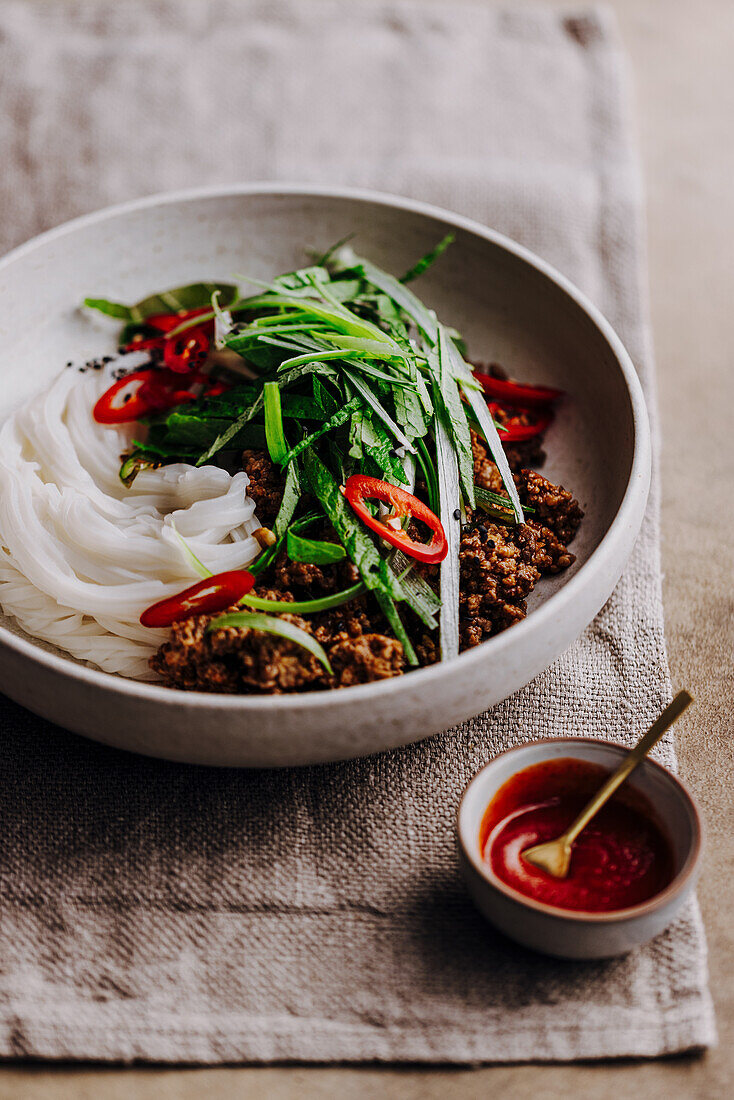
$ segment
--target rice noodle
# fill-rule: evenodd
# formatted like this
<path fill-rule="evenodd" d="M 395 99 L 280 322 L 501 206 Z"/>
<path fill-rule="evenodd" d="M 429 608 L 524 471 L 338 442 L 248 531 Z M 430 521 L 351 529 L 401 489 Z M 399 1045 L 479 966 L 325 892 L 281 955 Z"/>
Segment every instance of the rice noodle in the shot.
<path fill-rule="evenodd" d="M 95 422 L 90 410 L 109 384 L 112 364 L 104 371 L 63 371 L 51 385 L 13 414 L 0 430 L 0 607 L 32 635 L 106 671 L 138 679 L 156 679 L 147 662 L 168 633 L 141 626 L 139 616 L 146 607 L 198 580 L 176 536 L 176 529 L 197 556 L 213 572 L 246 567 L 260 551 L 252 533 L 259 525 L 247 493 L 248 477 L 243 471 L 232 475 L 214 466 L 195 467 L 182 463 L 140 472 L 129 490 L 119 480 L 120 454 L 128 448 L 133 428 L 103 427 Z"/>

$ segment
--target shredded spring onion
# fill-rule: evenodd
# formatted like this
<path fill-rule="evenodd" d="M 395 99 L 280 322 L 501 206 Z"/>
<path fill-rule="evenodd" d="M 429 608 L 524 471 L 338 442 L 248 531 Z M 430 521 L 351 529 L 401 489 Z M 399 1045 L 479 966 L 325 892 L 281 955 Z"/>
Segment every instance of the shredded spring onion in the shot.
<path fill-rule="evenodd" d="M 334 674 L 325 651 L 318 641 L 305 631 L 284 619 L 268 615 L 248 612 L 234 612 L 218 617 L 207 626 L 207 633 L 228 627 L 244 628 L 266 632 L 291 641 L 310 652 L 323 666 L 329 674 Z"/>
<path fill-rule="evenodd" d="M 280 613 L 305 614 L 313 614 L 338 607 L 363 594 L 367 591 L 366 587 L 361 581 L 349 588 L 328 596 L 306 601 L 277 601 L 265 599 L 248 594 L 241 598 L 240 603 L 258 610 Z"/>

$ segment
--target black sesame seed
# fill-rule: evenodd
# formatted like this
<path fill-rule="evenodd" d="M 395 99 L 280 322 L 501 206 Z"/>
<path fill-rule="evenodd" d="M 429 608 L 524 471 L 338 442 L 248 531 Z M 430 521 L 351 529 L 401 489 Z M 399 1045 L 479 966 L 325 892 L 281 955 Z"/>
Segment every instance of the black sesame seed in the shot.
<path fill-rule="evenodd" d="M 113 357 L 108 355 L 107 355 L 103 357 L 102 358 L 101 363 L 106 364 L 112 361 Z"/>
<path fill-rule="evenodd" d="M 73 365 L 73 361 L 68 361 L 66 364 L 67 367 L 71 367 Z"/>
<path fill-rule="evenodd" d="M 460 520 L 461 516 L 461 512 L 458 508 L 454 510 L 453 515 L 454 520 Z"/>
<path fill-rule="evenodd" d="M 494 540 L 490 538 L 487 538 L 486 543 L 488 549 L 494 549 L 496 544 Z"/>

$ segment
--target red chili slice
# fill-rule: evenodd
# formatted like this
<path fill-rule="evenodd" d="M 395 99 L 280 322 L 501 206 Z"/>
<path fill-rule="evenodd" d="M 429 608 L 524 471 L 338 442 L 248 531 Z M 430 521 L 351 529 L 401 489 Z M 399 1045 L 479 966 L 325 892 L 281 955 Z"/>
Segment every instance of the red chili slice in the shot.
<path fill-rule="evenodd" d="M 222 382 L 215 382 L 205 388 L 203 392 L 202 396 L 207 397 L 211 397 L 218 396 L 228 391 L 231 387 Z"/>
<path fill-rule="evenodd" d="M 487 396 L 508 404 L 525 408 L 551 404 L 563 396 L 564 391 L 550 387 L 540 386 L 533 386 L 495 378 L 482 372 L 474 371 L 474 377 L 482 386 Z"/>
<path fill-rule="evenodd" d="M 162 351 L 164 344 L 164 337 L 146 337 L 142 334 L 138 332 L 129 343 L 124 346 L 126 351 L 130 352 L 134 351 L 153 350 Z"/>
<path fill-rule="evenodd" d="M 448 552 L 448 545 L 445 533 L 439 518 L 418 498 L 404 490 L 385 481 L 365 475 L 353 475 L 348 478 L 342 491 L 352 508 L 366 525 L 391 544 L 416 559 L 433 565 L 443 560 Z M 432 532 L 431 542 L 425 544 L 413 539 L 399 527 L 397 521 L 404 516 L 410 516 L 426 524 Z M 373 517 L 363 503 L 366 499 L 375 499 L 392 506 L 392 514 L 386 519 Z M 390 520 L 394 521 L 394 526 L 390 526 Z"/>
<path fill-rule="evenodd" d="M 170 314 L 163 313 L 151 315 L 146 318 L 144 323 L 149 326 L 163 333 L 168 333 L 185 322 L 206 313 L 210 313 L 212 310 L 205 308 L 200 308 L 192 310 L 184 311 Z"/>
<path fill-rule="evenodd" d="M 121 424 L 135 421 L 152 412 L 164 411 L 177 405 L 195 399 L 195 395 L 184 389 L 178 389 L 180 376 L 174 373 L 149 368 L 131 373 L 116 381 L 97 401 L 93 410 L 94 419 L 101 424 Z"/>
<path fill-rule="evenodd" d="M 255 582 L 254 575 L 245 570 L 234 570 L 220 573 L 204 579 L 175 595 L 162 600 L 147 608 L 140 616 L 141 624 L 148 627 L 167 627 L 178 621 L 198 615 L 214 613 L 224 610 L 236 603 L 251 590 Z"/>
<path fill-rule="evenodd" d="M 503 425 L 504 430 L 500 430 L 500 439 L 502 443 L 521 442 L 532 438 L 546 431 L 553 419 L 553 412 L 534 409 L 512 409 L 505 405 L 498 402 L 488 402 L 488 407 L 494 418 Z M 532 418 L 530 423 L 522 422 L 526 418 Z"/>
<path fill-rule="evenodd" d="M 164 362 L 169 369 L 177 373 L 188 373 L 200 367 L 205 361 L 209 351 L 210 341 L 203 329 L 199 325 L 186 330 L 180 334 L 166 339 L 164 346 Z"/>
<path fill-rule="evenodd" d="M 145 382 L 140 392 L 140 398 L 148 403 L 148 412 L 158 412 L 166 410 L 184 402 L 195 400 L 195 395 L 188 390 L 181 387 L 186 383 L 202 380 L 202 376 L 188 376 L 184 382 L 178 373 L 167 370 L 154 370 L 150 379 Z"/>
<path fill-rule="evenodd" d="M 150 404 L 142 392 L 147 384 L 152 384 L 157 372 L 153 369 L 145 369 L 127 375 L 119 379 L 99 398 L 94 407 L 93 416 L 98 423 L 107 424 L 119 424 L 136 420 L 145 415 L 150 409 Z"/>

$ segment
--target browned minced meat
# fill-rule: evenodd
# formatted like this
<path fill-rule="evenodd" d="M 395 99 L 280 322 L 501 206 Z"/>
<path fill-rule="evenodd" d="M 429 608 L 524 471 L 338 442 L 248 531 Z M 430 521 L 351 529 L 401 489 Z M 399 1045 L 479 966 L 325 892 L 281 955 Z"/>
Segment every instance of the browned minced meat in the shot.
<path fill-rule="evenodd" d="M 185 690 L 233 693 L 277 694 L 347 686 L 389 678 L 401 674 L 405 664 L 402 646 L 398 640 L 382 634 L 363 630 L 370 620 L 358 609 L 342 617 L 340 630 L 333 629 L 336 619 L 316 625 L 316 616 L 306 619 L 297 615 L 283 614 L 281 618 L 316 636 L 327 652 L 334 674 L 330 677 L 318 660 L 300 645 L 280 637 L 240 627 L 227 627 L 207 633 L 206 628 L 215 616 L 201 616 L 174 624 L 169 641 L 162 645 L 150 663 L 169 686 Z M 288 595 L 280 591 L 258 592 L 266 598 L 283 599 Z"/>
<path fill-rule="evenodd" d="M 514 527 L 505 526 L 483 518 L 479 509 L 462 531 L 461 546 L 460 643 L 462 649 L 472 647 L 524 617 L 527 612 L 526 599 L 542 574 L 558 572 L 570 566 L 575 559 L 566 547 L 575 534 L 582 517 L 581 509 L 570 493 L 533 471 L 522 469 L 514 474 L 521 501 L 535 509 L 525 524 Z M 506 495 L 499 472 L 480 437 L 472 431 L 475 481 L 486 489 Z"/>
<path fill-rule="evenodd" d="M 253 630 L 229 627 L 207 633 L 206 628 L 215 616 L 202 615 L 173 625 L 169 641 L 161 646 L 150 664 L 170 686 L 186 690 L 232 693 L 252 692 L 279 694 L 283 692 L 327 686 L 324 668 L 310 653 L 291 641 Z M 309 624 L 297 615 L 283 615 L 285 620 L 310 632 Z M 242 610 L 235 606 L 231 611 Z"/>
<path fill-rule="evenodd" d="M 394 638 L 378 633 L 369 633 L 353 638 L 347 634 L 337 635 L 328 650 L 329 656 L 337 682 L 336 686 L 343 687 L 386 679 L 398 675 L 403 671 L 404 659 L 402 644 Z"/>
<path fill-rule="evenodd" d="M 274 583 L 277 588 L 287 591 L 294 589 L 304 594 L 305 598 L 313 598 L 330 592 L 339 591 L 352 586 L 359 581 L 359 572 L 350 560 L 345 559 L 336 566 L 330 565 L 324 567 L 310 563 L 295 562 L 289 558 L 286 552 L 282 552 L 277 558 L 274 569 Z M 331 528 L 312 534 L 315 539 L 334 541 L 335 537 Z"/>
<path fill-rule="evenodd" d="M 533 519 L 550 529 L 560 542 L 567 545 L 574 539 L 584 513 L 571 493 L 560 486 L 555 485 L 536 472 L 529 470 L 523 470 L 514 476 L 522 501 L 536 509 Z"/>
<path fill-rule="evenodd" d="M 574 539 L 584 513 L 571 493 L 562 487 L 554 484 L 534 470 L 522 469 L 514 473 L 514 479 L 522 502 L 535 509 L 534 522 L 550 529 L 560 542 L 567 545 Z M 490 457 L 485 443 L 473 429 L 471 433 L 475 482 L 487 489 L 506 496 L 499 470 Z"/>
<path fill-rule="evenodd" d="M 403 674 L 406 664 L 401 643 L 385 632 L 386 622 L 373 596 L 364 595 L 344 606 L 306 618 L 291 614 L 282 617 L 314 636 L 326 650 L 334 673 L 330 677 L 317 659 L 294 642 L 261 632 L 232 627 L 205 633 L 212 616 L 201 616 L 173 625 L 170 640 L 160 647 L 150 664 L 172 688 L 216 692 L 271 694 L 341 687 L 375 681 Z M 504 526 L 468 509 L 461 537 L 460 648 L 469 649 L 523 618 L 527 612 L 526 599 L 542 574 L 559 572 L 571 565 L 575 557 L 567 550 L 583 515 L 571 493 L 524 467 L 513 471 L 522 502 L 536 509 L 522 526 Z M 261 597 L 289 602 L 311 598 L 354 585 L 360 576 L 348 558 L 332 567 L 293 562 L 283 551 L 255 591 Z M 282 477 L 265 452 L 252 450 L 243 453 L 243 465 L 251 480 L 248 491 L 256 502 L 257 516 L 264 525 L 273 523 L 282 495 Z M 422 665 L 433 664 L 440 656 L 436 633 L 428 631 L 408 607 L 400 608 Z M 505 495 L 501 478 L 481 438 L 472 431 L 475 482 L 488 489 Z M 439 567 L 417 564 L 416 568 L 434 589 L 438 588 Z M 335 539 L 333 531 L 326 522 L 313 536 L 320 539 Z"/>
<path fill-rule="evenodd" d="M 535 538 L 527 527 L 511 528 L 488 521 L 477 519 L 466 526 L 462 532 L 460 547 L 461 583 L 459 607 L 460 617 L 460 643 L 462 649 L 473 646 L 524 617 L 526 613 L 526 599 L 541 575 L 535 564 Z"/>
<path fill-rule="evenodd" d="M 342 687 L 389 678 L 403 673 L 405 661 L 401 642 L 381 631 L 384 621 L 376 602 L 364 595 L 339 608 L 307 617 L 285 614 L 280 617 L 315 636 L 326 652 L 335 674 L 330 677 L 319 661 L 301 646 L 284 638 L 249 629 L 229 627 L 206 634 L 206 627 L 215 616 L 201 616 L 173 625 L 169 641 L 162 645 L 150 663 L 169 686 L 187 690 L 267 694 Z M 351 586 L 359 579 L 356 569 L 348 559 L 328 568 L 292 561 L 282 552 L 269 572 L 269 581 L 253 590 L 261 598 L 283 601 L 314 598 L 324 593 Z M 314 537 L 333 538 L 335 533 L 326 525 Z"/>
<path fill-rule="evenodd" d="M 280 470 L 273 463 L 265 451 L 248 449 L 242 452 L 242 467 L 249 477 L 248 494 L 255 503 L 257 516 L 263 526 L 270 527 L 276 518 L 282 497 L 284 484 Z"/>
<path fill-rule="evenodd" d="M 575 557 L 557 537 L 551 529 L 529 518 L 525 526 L 531 531 L 535 539 L 535 547 L 534 564 L 541 574 L 555 574 L 569 567 L 574 562 Z"/>
<path fill-rule="evenodd" d="M 229 627 L 206 634 L 206 627 L 214 616 L 202 616 L 173 625 L 169 641 L 160 647 L 150 664 L 170 686 L 190 690 L 267 694 L 341 687 L 388 678 L 403 673 L 405 660 L 401 642 L 382 632 L 385 624 L 380 608 L 370 596 L 362 596 L 339 608 L 306 617 L 287 614 L 281 616 L 315 637 L 327 652 L 334 674 L 330 677 L 318 660 L 302 647 L 284 638 L 244 628 Z M 262 584 L 253 591 L 262 598 L 282 601 L 305 600 L 353 586 L 360 579 L 357 569 L 347 558 L 332 567 L 293 562 L 284 550 L 263 576 Z M 255 501 L 258 520 L 265 526 L 274 522 L 282 494 L 282 477 L 265 452 L 250 450 L 243 452 L 243 467 L 250 477 L 248 492 Z M 334 541 L 334 531 L 326 522 L 312 533 L 314 538 Z"/>

